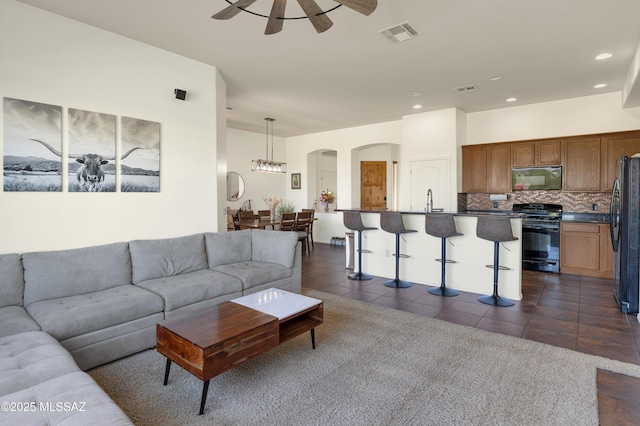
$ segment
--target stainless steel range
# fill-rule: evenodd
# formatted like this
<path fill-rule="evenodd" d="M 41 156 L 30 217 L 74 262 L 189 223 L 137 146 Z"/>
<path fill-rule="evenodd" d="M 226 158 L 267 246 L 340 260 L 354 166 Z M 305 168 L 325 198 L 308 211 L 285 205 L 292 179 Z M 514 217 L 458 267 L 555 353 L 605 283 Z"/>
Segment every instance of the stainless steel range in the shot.
<path fill-rule="evenodd" d="M 556 204 L 534 203 L 514 204 L 512 209 L 514 213 L 524 214 L 522 227 L 523 269 L 559 273 L 560 265 L 559 259 L 560 251 L 560 221 L 562 217 L 562 206 Z"/>

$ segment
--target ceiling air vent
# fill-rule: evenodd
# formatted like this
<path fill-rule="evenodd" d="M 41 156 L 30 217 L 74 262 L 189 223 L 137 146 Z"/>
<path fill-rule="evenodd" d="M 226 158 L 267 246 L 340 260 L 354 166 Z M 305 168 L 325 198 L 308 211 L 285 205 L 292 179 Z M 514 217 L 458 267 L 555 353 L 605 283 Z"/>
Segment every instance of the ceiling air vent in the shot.
<path fill-rule="evenodd" d="M 475 91 L 476 89 L 475 85 L 466 85 L 464 86 L 456 87 L 455 90 L 460 93 L 464 93 L 471 92 Z"/>
<path fill-rule="evenodd" d="M 377 31 L 391 41 L 397 43 L 405 41 L 420 35 L 420 34 L 408 21 L 385 29 Z"/>

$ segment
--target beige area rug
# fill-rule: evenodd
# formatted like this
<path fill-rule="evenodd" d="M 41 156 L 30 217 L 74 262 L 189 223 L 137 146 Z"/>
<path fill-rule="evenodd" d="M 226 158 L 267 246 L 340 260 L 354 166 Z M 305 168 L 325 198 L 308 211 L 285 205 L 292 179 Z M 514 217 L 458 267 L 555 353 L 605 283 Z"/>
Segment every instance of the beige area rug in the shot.
<path fill-rule="evenodd" d="M 312 351 L 309 332 L 211 380 L 204 416 L 197 416 L 203 383 L 174 364 L 167 387 L 162 385 L 166 359 L 152 349 L 94 369 L 90 373 L 137 425 L 427 425 L 598 425 L 596 370 L 601 368 L 640 378 L 640 367 L 534 342 L 432 319 L 315 291 L 308 291 L 308 295 L 325 300 L 325 323 L 316 329 L 317 349 Z"/>

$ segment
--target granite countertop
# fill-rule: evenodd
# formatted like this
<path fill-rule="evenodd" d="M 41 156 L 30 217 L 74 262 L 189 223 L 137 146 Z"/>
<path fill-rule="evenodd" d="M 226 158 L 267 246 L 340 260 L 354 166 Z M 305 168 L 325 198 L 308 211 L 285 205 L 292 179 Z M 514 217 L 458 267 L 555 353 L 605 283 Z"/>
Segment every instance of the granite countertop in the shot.
<path fill-rule="evenodd" d="M 609 224 L 609 213 L 590 213 L 568 212 L 563 212 L 561 221 L 573 222 Z M 517 217 L 521 217 L 524 215 L 518 213 L 514 213 L 510 210 L 468 210 L 464 211 L 435 211 L 432 213 L 443 213 L 452 214 L 458 216 L 480 216 L 484 215 Z M 385 211 L 391 212 L 395 210 L 382 209 L 384 210 L 363 210 L 355 208 L 356 209 L 337 209 L 334 211 L 357 211 L 363 213 L 379 213 Z M 428 213 L 426 211 L 414 210 L 412 211 L 398 210 L 399 213 L 409 215 L 423 215 Z"/>
<path fill-rule="evenodd" d="M 567 212 L 563 212 L 561 221 L 572 222 L 594 223 L 609 224 L 610 213 L 581 213 Z"/>
<path fill-rule="evenodd" d="M 456 216 L 482 216 L 486 215 L 499 216 L 507 216 L 517 218 L 524 216 L 518 213 L 514 213 L 509 210 L 484 211 L 480 210 L 458 211 L 446 211 L 437 209 L 431 213 L 436 214 L 452 214 Z M 336 209 L 337 212 L 344 211 L 354 211 L 364 213 L 396 212 L 407 215 L 424 215 L 429 213 L 423 210 L 392 210 L 388 209 L 376 210 L 363 210 L 355 208 L 356 209 Z"/>

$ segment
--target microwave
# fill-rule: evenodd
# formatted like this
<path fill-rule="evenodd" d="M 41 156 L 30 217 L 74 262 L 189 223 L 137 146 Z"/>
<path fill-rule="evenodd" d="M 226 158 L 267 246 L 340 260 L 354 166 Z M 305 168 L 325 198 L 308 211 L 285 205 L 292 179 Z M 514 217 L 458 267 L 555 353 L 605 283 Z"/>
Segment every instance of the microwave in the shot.
<path fill-rule="evenodd" d="M 512 168 L 512 190 L 516 191 L 525 190 L 560 190 L 562 181 L 562 166 L 553 166 L 550 167 Z"/>

